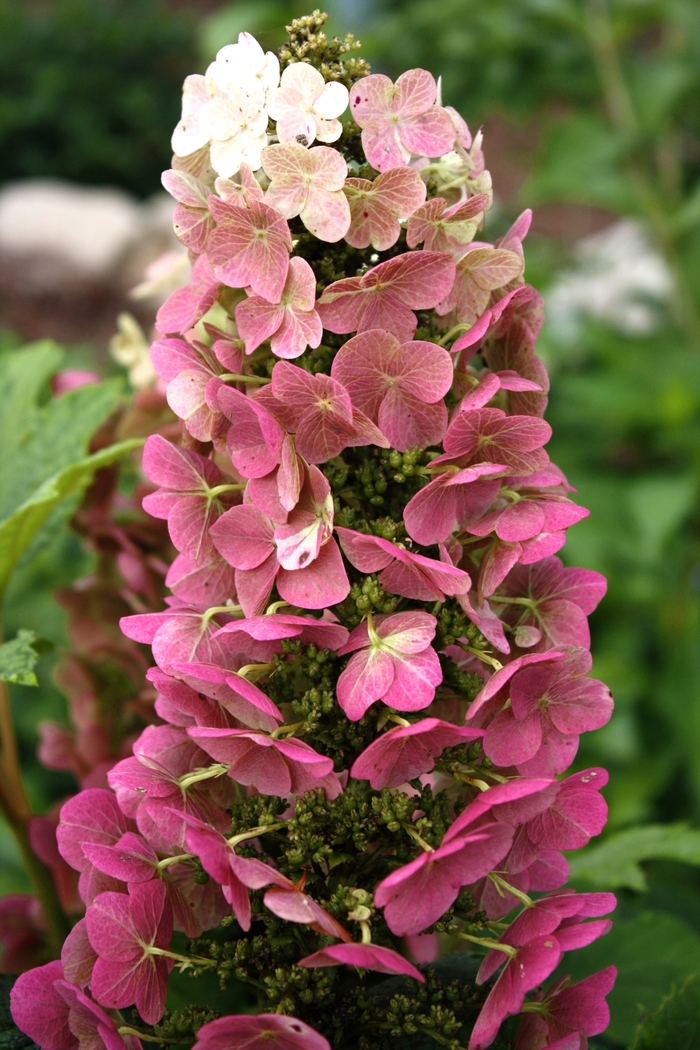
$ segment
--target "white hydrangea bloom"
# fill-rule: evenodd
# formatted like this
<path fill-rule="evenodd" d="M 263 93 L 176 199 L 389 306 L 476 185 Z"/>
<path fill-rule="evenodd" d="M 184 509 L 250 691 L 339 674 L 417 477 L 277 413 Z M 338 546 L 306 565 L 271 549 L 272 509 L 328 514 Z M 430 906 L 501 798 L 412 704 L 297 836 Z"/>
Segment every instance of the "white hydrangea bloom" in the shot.
<path fill-rule="evenodd" d="M 220 177 L 229 178 L 237 173 L 243 161 L 255 172 L 261 165 L 261 152 L 267 143 L 266 131 L 268 120 L 267 111 L 242 90 L 231 87 L 229 97 L 213 99 L 201 112 L 199 121 L 209 136 L 212 167 Z"/>
<path fill-rule="evenodd" d="M 296 142 L 309 147 L 315 140 L 328 143 L 338 140 L 342 132 L 342 124 L 338 119 L 348 106 L 349 94 L 345 86 L 337 82 L 326 83 L 318 70 L 306 63 L 300 62 L 288 66 L 283 72 L 279 86 L 271 93 L 268 106 L 269 115 L 277 122 L 277 134 L 280 142 Z"/>
<path fill-rule="evenodd" d="M 172 145 L 175 156 L 184 157 L 209 144 L 212 167 L 220 177 L 229 178 L 236 174 L 244 161 L 253 170 L 260 169 L 260 153 L 267 143 L 266 131 L 268 122 L 267 99 L 279 84 L 279 62 L 272 52 L 265 53 L 250 33 L 240 33 L 238 43 L 223 47 L 208 68 L 205 76 L 195 75 L 187 77 L 184 85 L 182 118 L 173 134 Z"/>
<path fill-rule="evenodd" d="M 218 52 L 215 61 L 209 68 L 208 73 L 216 86 L 223 94 L 230 96 L 232 88 L 241 89 L 263 106 L 267 103 L 270 92 L 278 86 L 280 77 L 278 58 L 273 52 L 264 52 L 257 40 L 248 32 L 239 33 L 238 43 L 227 45 Z"/>
<path fill-rule="evenodd" d="M 214 84 L 206 77 L 199 74 L 192 74 L 185 79 L 183 91 L 182 116 L 174 131 L 171 143 L 174 154 L 179 157 L 186 157 L 206 145 L 210 141 L 208 133 L 203 129 L 200 121 L 201 113 L 217 92 Z"/>

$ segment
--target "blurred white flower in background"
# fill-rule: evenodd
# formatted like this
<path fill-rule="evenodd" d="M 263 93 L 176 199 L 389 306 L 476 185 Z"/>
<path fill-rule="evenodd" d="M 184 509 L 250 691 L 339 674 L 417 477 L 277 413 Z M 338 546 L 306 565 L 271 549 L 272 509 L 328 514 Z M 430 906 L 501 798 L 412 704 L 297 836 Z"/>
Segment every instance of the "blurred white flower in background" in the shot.
<path fill-rule="evenodd" d="M 658 305 L 668 301 L 673 291 L 673 280 L 665 260 L 653 247 L 644 227 L 634 220 L 622 220 L 579 242 L 574 251 L 576 268 L 566 273 L 551 286 L 545 297 L 547 325 L 558 337 L 569 341 L 576 338 L 582 319 L 587 317 L 607 324 L 629 335 L 644 335 L 655 331 L 663 319 Z"/>

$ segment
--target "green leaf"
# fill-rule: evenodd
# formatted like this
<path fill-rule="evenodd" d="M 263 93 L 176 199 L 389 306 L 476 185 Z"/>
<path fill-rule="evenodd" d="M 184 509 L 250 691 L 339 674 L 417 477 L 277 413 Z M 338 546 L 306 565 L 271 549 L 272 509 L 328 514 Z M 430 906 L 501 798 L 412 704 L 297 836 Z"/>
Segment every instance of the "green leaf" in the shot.
<path fill-rule="evenodd" d="M 74 461 L 86 455 L 91 437 L 118 405 L 121 387 L 120 380 L 85 386 L 56 397 L 50 396 L 49 380 L 62 367 L 64 354 L 60 347 L 49 341 L 43 341 L 0 355 L 0 449 L 0 521 L 4 520 L 44 482 Z"/>
<path fill-rule="evenodd" d="M 557 202 L 601 207 L 617 213 L 635 213 L 638 209 L 638 202 L 632 185 L 622 170 L 621 165 L 627 146 L 620 134 L 612 131 L 602 119 L 586 114 L 571 114 L 563 121 L 552 126 L 546 134 L 538 168 L 522 189 L 522 197 L 532 203 Z"/>
<path fill-rule="evenodd" d="M 42 651 L 52 648 L 52 644 L 41 638 L 33 631 L 21 628 L 15 639 L 0 645 L 0 680 L 28 686 L 38 686 L 34 668 Z"/>
<path fill-rule="evenodd" d="M 633 828 L 614 835 L 601 844 L 580 851 L 570 858 L 572 880 L 581 880 L 601 888 L 612 889 L 623 887 L 639 891 L 647 890 L 646 876 L 639 865 L 641 861 L 656 859 L 680 861 L 700 866 L 700 831 L 692 830 L 683 824 L 667 825 L 659 824 Z"/>
<path fill-rule="evenodd" d="M 85 488 L 98 470 L 113 463 L 127 453 L 143 444 L 143 439 L 131 439 L 111 446 L 71 464 L 46 481 L 4 521 L 0 521 L 0 595 L 3 590 L 15 565 L 33 538 L 54 509 L 64 498 Z"/>
<path fill-rule="evenodd" d="M 693 974 L 680 989 L 673 988 L 671 992 L 662 1002 L 658 1010 L 648 1016 L 638 1030 L 632 1050 L 695 1050 L 700 1044 L 700 983 Z"/>
<path fill-rule="evenodd" d="M 682 920 L 672 915 L 659 912 L 646 912 L 629 922 L 617 921 L 609 934 L 589 946 L 567 954 L 557 977 L 567 972 L 577 981 L 612 964 L 618 968 L 617 982 L 608 999 L 611 1011 L 611 1022 L 605 1036 L 629 1046 L 635 1036 L 641 1010 L 655 1011 L 674 983 L 680 985 L 692 974 L 700 974 L 700 937 Z M 675 1043 L 670 1041 L 663 1050 L 677 1050 Z"/>
<path fill-rule="evenodd" d="M 13 1020 L 10 1009 L 10 992 L 17 978 L 13 976 L 2 974 L 0 978 L 0 1050 L 30 1050 L 30 1048 L 38 1049 L 31 1039 L 18 1029 Z"/>

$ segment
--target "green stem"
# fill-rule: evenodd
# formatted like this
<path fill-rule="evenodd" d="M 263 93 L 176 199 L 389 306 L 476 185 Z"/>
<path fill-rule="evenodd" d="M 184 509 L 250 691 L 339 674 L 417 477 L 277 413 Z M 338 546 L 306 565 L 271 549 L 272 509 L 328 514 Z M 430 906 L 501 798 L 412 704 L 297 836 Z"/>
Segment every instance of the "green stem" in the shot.
<path fill-rule="evenodd" d="M 640 208 L 647 220 L 658 245 L 664 255 L 673 275 L 676 316 L 690 342 L 696 349 L 700 349 L 700 317 L 678 249 L 678 243 L 670 224 L 668 215 L 660 203 L 668 198 L 664 169 L 658 181 L 648 167 L 649 150 L 641 134 L 633 100 L 628 88 L 617 48 L 607 0 L 587 0 L 585 8 L 585 35 L 598 75 L 605 105 L 611 125 L 629 140 L 629 157 L 626 167 L 627 176 L 635 188 Z"/>
<path fill-rule="evenodd" d="M 487 948 L 491 950 L 501 951 L 513 959 L 517 954 L 517 949 L 509 945 L 487 938 L 481 938 L 461 932 L 456 937 Z"/>
<path fill-rule="evenodd" d="M 252 385 L 267 385 L 271 383 L 271 379 L 252 375 L 235 374 L 231 373 L 219 375 L 219 379 L 224 382 L 231 382 L 242 383 Z"/>
<path fill-rule="evenodd" d="M 8 690 L 5 682 L 0 682 L 0 811 L 8 824 L 16 843 L 25 869 L 35 894 L 41 902 L 42 910 L 48 926 L 47 940 L 53 957 L 58 959 L 65 938 L 70 931 L 71 925 L 60 903 L 53 875 L 32 850 L 29 839 L 29 823 L 33 817 L 22 779 Z"/>

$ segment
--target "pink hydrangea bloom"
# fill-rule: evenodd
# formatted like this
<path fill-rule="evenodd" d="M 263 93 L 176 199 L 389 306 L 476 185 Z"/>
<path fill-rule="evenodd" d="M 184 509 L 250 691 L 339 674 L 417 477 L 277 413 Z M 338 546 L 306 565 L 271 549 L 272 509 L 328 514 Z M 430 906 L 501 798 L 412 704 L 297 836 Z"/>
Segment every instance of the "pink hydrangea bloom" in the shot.
<path fill-rule="evenodd" d="M 120 1037 L 114 1020 L 84 992 L 65 979 L 61 962 L 54 961 L 19 976 L 10 993 L 10 1002 L 13 1019 L 18 1026 L 45 1050 L 92 1050 L 104 1047 L 108 1050 L 142 1050 L 140 1041 L 131 1036 Z"/>
<path fill-rule="evenodd" d="M 228 774 L 240 783 L 254 787 L 262 794 L 285 796 L 291 793 L 302 794 L 306 791 L 322 787 L 331 799 L 341 793 L 341 786 L 333 772 L 333 760 L 319 754 L 305 742 L 292 737 L 276 739 L 261 732 L 239 729 L 211 729 L 203 727 L 191 727 L 187 733 L 215 760 L 229 765 Z"/>
<path fill-rule="evenodd" d="M 541 664 L 524 668 L 511 680 L 509 690 L 510 705 L 506 710 L 500 711 L 490 723 L 484 745 L 485 753 L 499 766 L 515 765 L 525 775 L 550 775 L 563 772 L 571 763 L 578 747 L 578 735 L 605 725 L 612 714 L 613 704 L 609 689 L 600 681 L 586 677 L 592 666 L 591 654 L 583 647 L 568 647 L 563 658 L 551 664 Z"/>
<path fill-rule="evenodd" d="M 326 374 L 311 375 L 303 369 L 286 361 L 279 361 L 273 369 L 271 386 L 257 395 L 257 400 L 270 409 L 288 431 L 295 433 L 296 445 L 300 455 L 310 463 L 320 463 L 339 455 L 344 448 L 374 444 L 380 447 L 389 447 L 388 440 L 371 420 L 358 408 L 354 408 L 348 393 L 340 382 Z"/>
<path fill-rule="evenodd" d="M 195 1050 L 332 1050 L 328 1041 L 311 1027 L 296 1018 L 280 1014 L 259 1014 L 255 1016 L 247 1015 L 231 1015 L 210 1022 L 199 1029 Z"/>
<path fill-rule="evenodd" d="M 490 475 L 502 475 L 507 468 L 503 464 L 493 463 L 480 463 L 461 470 L 457 466 L 447 468 L 421 489 L 407 504 L 404 511 L 404 519 L 408 533 L 417 542 L 424 545 L 446 542 L 456 526 L 463 527 L 472 520 L 480 517 L 491 506 L 501 487 L 501 481 L 489 480 Z"/>
<path fill-rule="evenodd" d="M 113 792 L 100 788 L 88 788 L 65 802 L 61 810 L 60 821 L 56 834 L 59 851 L 65 860 L 76 870 L 83 872 L 89 870 L 91 865 L 82 848 L 84 843 L 95 843 L 103 845 L 114 845 L 125 832 L 136 829 L 133 822 L 124 815 Z"/>
<path fill-rule="evenodd" d="M 425 201 L 426 187 L 418 172 L 408 167 L 397 167 L 383 172 L 372 182 L 366 179 L 350 178 L 345 180 L 344 191 L 349 201 L 351 224 L 344 239 L 355 248 L 365 248 L 370 244 L 378 251 L 384 251 L 397 242 L 401 231 L 401 220 L 410 217 Z"/>
<path fill-rule="evenodd" d="M 150 352 L 152 362 L 156 372 L 166 383 L 166 396 L 169 406 L 184 423 L 189 433 L 200 442 L 213 441 L 220 452 L 226 448 L 223 439 L 228 428 L 226 420 L 218 410 L 207 403 L 206 392 L 207 384 L 223 371 L 240 372 L 243 357 L 242 348 L 228 340 L 216 337 L 217 329 L 204 323 L 214 338 L 211 349 L 193 338 L 191 342 L 181 339 L 159 339 L 152 344 Z"/>
<path fill-rule="evenodd" d="M 209 238 L 207 256 L 219 281 L 233 288 L 252 287 L 253 293 L 271 302 L 279 302 L 286 281 L 292 242 L 287 222 L 275 209 L 263 202 L 252 200 L 247 208 L 235 206 L 212 196 L 210 200 L 211 211 L 217 223 Z"/>
<path fill-rule="evenodd" d="M 338 703 L 352 721 L 358 721 L 373 703 L 381 699 L 387 705 L 402 711 L 414 711 L 427 707 L 433 700 L 436 686 L 442 681 L 442 672 L 437 654 L 430 644 L 435 634 L 436 622 L 434 617 L 425 612 L 415 611 L 377 618 L 372 626 L 366 621 L 353 630 L 339 654 L 354 653 L 338 680 L 336 691 Z"/>
<path fill-rule="evenodd" d="M 523 260 L 518 253 L 502 248 L 484 247 L 471 247 L 457 264 L 455 281 L 450 292 L 438 305 L 436 309 L 439 315 L 453 314 L 456 322 L 473 324 L 489 304 L 492 292 L 507 285 L 511 281 L 521 276 L 523 269 Z"/>
<path fill-rule="evenodd" d="M 156 318 L 156 328 L 164 334 L 186 332 L 196 324 L 209 310 L 216 300 L 221 282 L 215 274 L 211 263 L 207 255 L 200 255 L 193 267 L 189 283 L 171 294 L 158 311 Z"/>
<path fill-rule="evenodd" d="M 325 328 L 334 333 L 362 332 L 371 329 L 380 328 L 392 334 L 401 342 L 411 340 L 418 324 L 413 310 L 433 308 L 454 281 L 455 265 L 451 256 L 438 252 L 422 252 L 399 255 L 368 270 L 363 276 L 344 278 L 328 286 L 320 297 L 317 308 Z"/>
<path fill-rule="evenodd" d="M 205 251 L 208 237 L 215 224 L 210 212 L 208 202 L 209 190 L 206 184 L 188 172 L 177 170 L 168 170 L 162 174 L 161 179 L 164 187 L 178 202 L 173 218 L 175 233 L 182 244 L 199 254 Z"/>
<path fill-rule="evenodd" d="M 278 60 L 245 32 L 185 87 L 173 169 L 162 180 L 177 202 L 174 226 L 193 263 L 191 279 L 160 308 L 151 359 L 159 380 L 136 398 L 140 424 L 153 432 L 144 449 L 144 510 L 168 522 L 171 547 L 161 522 L 131 521 L 132 502 L 106 484 L 91 491 L 80 520 L 95 542 L 111 536 L 123 589 L 101 576 L 99 600 L 73 599 L 70 624 L 74 651 L 62 673 L 78 734 L 46 729 L 42 756 L 96 785 L 65 804 L 57 833 L 49 815 L 31 821 L 30 844 L 52 873 L 65 906 L 88 909 L 64 943 L 60 962 L 29 974 L 22 1022 L 47 1050 L 141 1050 L 108 1014 L 134 1004 L 147 1024 L 161 1017 L 173 956 L 167 948 L 174 926 L 191 938 L 234 916 L 245 936 L 257 922 L 274 934 L 258 979 L 269 984 L 269 966 L 349 967 L 423 980 L 413 962 L 438 958 L 438 936 L 427 933 L 465 889 L 502 942 L 484 958 L 477 981 L 491 981 L 469 1048 L 481 1050 L 503 1036 L 500 1025 L 534 993 L 516 1038 L 516 1050 L 579 1050 L 606 1025 L 611 969 L 572 989 L 535 990 L 565 953 L 607 933 L 613 896 L 562 891 L 570 871 L 562 851 L 583 847 L 605 824 L 604 769 L 565 774 L 582 734 L 606 722 L 612 703 L 606 687 L 590 678 L 587 617 L 605 591 L 602 576 L 564 567 L 555 556 L 570 526 L 586 514 L 546 452 L 548 376 L 534 349 L 543 319 L 542 298 L 522 281 L 529 210 L 494 244 L 475 240 L 494 198 L 481 144 L 425 70 L 366 77 L 352 85 L 350 102 L 375 179 L 360 179 L 352 121 L 341 135 L 347 90 L 303 58 L 289 62 L 280 82 Z M 333 818 L 341 796 L 403 789 L 410 804 L 388 839 L 379 824 L 366 843 L 345 835 L 296 867 L 295 826 Z M 200 1029 L 199 1050 L 331 1050 L 324 1036 L 292 1017 L 265 1014 L 225 1017 Z M 116 750 L 101 713 L 103 689 L 89 671 L 101 652 L 116 647 L 134 687 L 129 707 L 148 727 Z M 4 959 L 30 966 L 46 948 L 46 921 L 37 900 L 14 897 L 0 904 Z M 359 905 L 339 909 L 337 862 L 351 872 L 353 852 L 369 857 L 377 915 Z M 429 799 L 416 780 L 455 805 L 439 838 Z M 402 500 L 393 464 L 415 447 L 422 451 Z M 483 686 L 471 704 L 464 698 L 450 672 L 477 675 Z M 113 630 L 115 601 L 141 612 L 122 619 L 123 642 Z M 453 595 L 468 620 L 462 638 L 454 628 Z M 386 524 L 403 520 L 407 536 L 392 542 Z M 362 925 L 361 943 L 342 925 L 345 917 Z M 418 322 L 438 341 L 414 340 Z M 482 651 L 470 625 L 480 628 L 490 647 Z M 162 576 L 172 595 L 158 606 Z M 204 320 L 215 309 L 222 329 Z M 152 646 L 152 668 L 140 645 Z"/>
<path fill-rule="evenodd" d="M 196 660 L 225 667 L 230 666 L 232 670 L 237 669 L 235 661 L 221 641 L 214 638 L 216 631 L 233 617 L 221 611 L 207 616 L 205 608 L 171 599 L 169 607 L 164 612 L 139 614 L 121 618 L 119 627 L 127 637 L 139 642 L 151 645 L 156 664 L 167 673 L 173 664 Z"/>
<path fill-rule="evenodd" d="M 271 93 L 268 105 L 268 113 L 277 123 L 277 134 L 281 143 L 299 143 L 304 147 L 310 146 L 315 139 L 326 143 L 335 141 L 341 136 L 342 124 L 338 119 L 348 106 L 348 92 L 344 85 L 336 82 L 325 82 L 320 72 L 307 63 L 299 62 L 287 66 L 282 75 L 279 87 Z"/>
<path fill-rule="evenodd" d="M 205 871 L 222 888 L 224 896 L 242 929 L 248 932 L 251 924 L 251 908 L 248 889 L 260 889 L 284 877 L 259 859 L 238 857 L 225 838 L 209 825 L 192 817 L 187 818 L 186 844 L 189 851 L 199 857 Z"/>
<path fill-rule="evenodd" d="M 270 181 L 264 200 L 288 220 L 298 215 L 309 232 L 322 241 L 335 242 L 344 237 L 349 228 L 351 219 L 349 205 L 343 189 L 348 170 L 346 161 L 338 151 L 326 146 L 318 146 L 308 149 L 297 143 L 282 142 L 267 147 L 263 152 L 262 165 Z"/>
<path fill-rule="evenodd" d="M 481 407 L 473 409 L 466 408 L 458 412 L 448 427 L 443 444 L 445 451 L 444 455 L 433 461 L 433 466 L 458 457 L 464 467 L 473 461 L 505 464 L 513 474 L 528 475 L 547 468 L 549 460 L 543 448 L 551 436 L 551 427 L 543 420 L 529 416 L 507 416 L 501 409 Z"/>
<path fill-rule="evenodd" d="M 342 625 L 311 617 L 292 614 L 274 613 L 232 622 L 222 628 L 220 633 L 232 639 L 241 634 L 248 636 L 245 640 L 246 647 L 250 638 L 258 641 L 274 643 L 283 638 L 297 638 L 304 644 L 313 643 L 321 649 L 336 651 L 348 641 L 349 631 Z M 274 651 L 282 651 L 275 644 Z"/>
<path fill-rule="evenodd" d="M 431 74 L 423 69 L 414 69 L 400 75 L 395 84 L 385 75 L 374 74 L 361 79 L 354 85 L 350 94 L 350 104 L 353 117 L 362 129 L 363 148 L 370 164 L 381 172 L 407 163 L 413 153 L 419 156 L 438 157 L 452 150 L 456 136 L 455 129 L 449 114 L 440 106 L 436 105 L 437 85 Z"/>
<path fill-rule="evenodd" d="M 235 314 L 238 330 L 245 343 L 246 353 L 250 354 L 269 338 L 272 351 L 279 357 L 290 359 L 300 356 L 307 347 L 318 347 L 322 338 L 322 324 L 319 316 L 314 308 L 316 283 L 312 269 L 306 261 L 299 257 L 292 257 L 286 280 L 279 303 L 271 303 L 259 296 L 253 296 L 236 305 Z"/>
<path fill-rule="evenodd" d="M 564 532 L 567 528 L 589 515 L 588 510 L 576 505 L 563 494 L 561 478 L 551 472 L 545 471 L 523 478 L 509 478 L 486 515 L 466 525 L 467 531 L 476 536 L 486 536 L 493 531 L 498 538 L 507 542 L 525 541 L 544 533 Z"/>
<path fill-rule="evenodd" d="M 526 993 L 541 984 L 556 968 L 564 951 L 587 944 L 609 931 L 611 924 L 609 920 L 583 923 L 583 919 L 606 914 L 616 906 L 613 894 L 579 894 L 564 892 L 538 900 L 533 907 L 522 913 L 498 940 L 516 949 L 515 954 L 506 955 L 493 949 L 486 956 L 477 975 L 477 983 L 484 983 L 506 959 L 504 968 L 491 990 L 474 1027 L 469 1044 L 469 1050 L 483 1050 L 492 1043 L 504 1018 L 520 1011 Z"/>
<path fill-rule="evenodd" d="M 131 887 L 129 895 L 111 892 L 100 894 L 89 908 L 86 916 L 88 937 L 98 956 L 91 979 L 91 990 L 98 1000 L 106 1007 L 120 1008 L 135 1004 L 140 1015 L 147 1024 L 155 1024 L 161 1019 L 165 1006 L 168 973 L 172 967 L 172 960 L 149 949 L 169 949 L 173 931 L 172 914 L 164 885 L 156 880 Z"/>
<path fill-rule="evenodd" d="M 392 932 L 400 936 L 418 934 L 436 921 L 455 901 L 462 887 L 472 884 L 498 866 L 509 850 L 514 830 L 504 823 L 493 821 L 442 843 L 437 849 L 423 853 L 413 861 L 399 868 L 381 881 L 374 892 L 375 905 L 384 909 L 384 918 Z"/>
<path fill-rule="evenodd" d="M 471 242 L 482 219 L 484 211 L 490 206 L 489 194 L 481 193 L 446 210 L 446 201 L 440 197 L 432 198 L 413 212 L 409 219 L 407 229 L 407 243 L 410 248 L 414 248 L 423 241 L 424 250 L 447 252 L 457 255 Z"/>
<path fill-rule="evenodd" d="M 156 848 L 167 849 L 184 845 L 185 822 L 182 814 L 190 813 L 201 819 L 208 819 L 215 828 L 224 829 L 229 825 L 226 809 L 232 798 L 227 780 L 220 777 L 214 782 L 198 781 L 188 783 L 190 774 L 209 765 L 207 755 L 179 726 L 148 726 L 134 745 L 134 755 L 119 762 L 109 772 L 108 781 L 115 793 L 122 809 L 136 820 L 140 833 Z"/>
<path fill-rule="evenodd" d="M 275 885 L 266 892 L 263 899 L 264 905 L 277 916 L 282 919 L 304 925 L 324 935 L 339 938 L 347 942 L 351 940 L 350 936 L 343 926 L 310 896 L 303 892 L 304 875 L 298 886 L 281 875 Z"/>
<path fill-rule="evenodd" d="M 425 446 L 439 443 L 447 427 L 447 410 L 443 398 L 451 388 L 454 374 L 449 354 L 441 347 L 426 341 L 407 342 L 402 344 L 388 332 L 372 328 L 348 340 L 334 357 L 331 375 L 341 383 L 349 394 L 353 404 L 372 419 L 394 447 L 402 451 L 417 445 Z"/>
<path fill-rule="evenodd" d="M 383 973 L 406 975 L 425 984 L 425 979 L 418 969 L 397 952 L 392 949 L 371 944 L 347 944 L 331 945 L 299 960 L 298 966 L 309 968 L 335 966 L 343 964 Z"/>
<path fill-rule="evenodd" d="M 590 648 L 590 635 L 587 618 L 595 609 L 606 592 L 607 584 L 604 576 L 593 570 L 564 567 L 557 557 L 548 557 L 531 566 L 516 566 L 499 589 L 499 599 L 506 603 L 502 620 L 514 627 L 532 626 L 540 632 L 541 640 L 536 644 L 539 650 L 568 644 Z M 517 596 L 528 598 L 528 605 L 508 605 L 508 598 Z"/>
<path fill-rule="evenodd" d="M 152 516 L 167 519 L 171 539 L 178 550 L 196 560 L 203 558 L 214 549 L 208 530 L 225 509 L 241 499 L 234 491 L 222 492 L 211 491 L 224 487 L 227 480 L 218 468 L 208 459 L 194 452 L 174 445 L 159 435 L 151 435 L 147 440 L 143 455 L 143 469 L 149 479 L 162 487 L 144 498 L 143 506 Z"/>
<path fill-rule="evenodd" d="M 463 594 L 469 589 L 470 583 L 468 575 L 447 561 L 439 561 L 417 554 L 380 537 L 362 534 L 338 525 L 336 531 L 348 560 L 361 572 L 368 573 L 380 571 L 379 582 L 386 591 L 421 601 L 444 600 L 446 594 Z"/>
<path fill-rule="evenodd" d="M 212 380 L 207 387 L 207 400 L 236 425 L 227 430 L 227 446 L 234 468 L 244 477 L 252 480 L 247 489 L 247 495 L 258 508 L 269 517 L 281 519 L 297 504 L 305 475 L 302 462 L 297 454 L 294 441 L 277 420 L 262 404 L 217 380 Z"/>
<path fill-rule="evenodd" d="M 585 1038 L 605 1032 L 610 1020 L 610 1012 L 605 998 L 613 988 L 617 974 L 616 966 L 610 966 L 574 985 L 568 985 L 568 978 L 557 981 L 546 993 L 538 993 L 533 1001 L 539 1004 L 541 1012 L 525 1014 L 521 1020 L 514 1041 L 514 1050 L 540 1050 L 544 1047 L 563 1046 L 574 1036 L 579 1040 L 571 1044 L 577 1050 L 584 1045 Z"/>
<path fill-rule="evenodd" d="M 215 188 L 218 195 L 225 201 L 241 207 L 247 207 L 253 201 L 261 201 L 265 198 L 263 190 L 248 164 L 242 162 L 238 174 L 231 179 L 219 177 L 215 181 Z"/>
<path fill-rule="evenodd" d="M 254 506 L 249 504 L 234 508 L 222 516 L 211 530 L 212 539 L 225 559 L 236 568 L 236 591 L 246 615 L 255 616 L 262 612 L 275 582 L 281 597 L 293 604 L 308 609 L 322 609 L 343 600 L 348 594 L 350 586 L 336 542 L 332 537 L 332 503 L 328 503 L 325 479 L 321 477 L 315 492 L 311 481 L 306 493 L 284 525 L 277 528 Z"/>
<path fill-rule="evenodd" d="M 395 726 L 372 742 L 355 761 L 350 772 L 353 779 L 368 779 L 374 790 L 396 787 L 433 770 L 435 757 L 439 756 L 445 748 L 454 747 L 479 738 L 484 731 L 460 726 L 435 718 L 426 718 L 408 726 Z"/>

